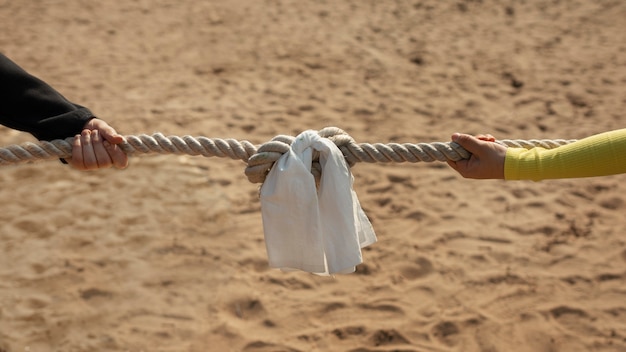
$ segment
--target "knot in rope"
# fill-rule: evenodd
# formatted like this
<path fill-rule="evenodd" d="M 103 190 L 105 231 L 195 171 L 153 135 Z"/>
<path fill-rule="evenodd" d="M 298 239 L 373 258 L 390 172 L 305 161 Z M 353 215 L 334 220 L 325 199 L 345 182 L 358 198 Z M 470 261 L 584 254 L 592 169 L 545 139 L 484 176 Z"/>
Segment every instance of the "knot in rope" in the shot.
<path fill-rule="evenodd" d="M 275 162 L 284 154 L 288 152 L 296 137 L 282 135 L 278 135 L 268 142 L 261 145 L 257 150 L 247 161 L 248 165 L 245 170 L 245 174 L 250 182 L 255 183 L 263 183 L 269 171 Z M 354 139 L 341 129 L 336 127 L 327 127 L 317 132 L 320 137 L 329 139 L 341 149 L 349 146 L 356 145 Z M 319 153 L 314 150 L 311 171 L 317 181 L 321 174 L 321 167 L 319 163 Z M 346 160 L 350 166 L 354 166 L 355 160 Z M 344 156 L 347 154 L 342 150 Z"/>

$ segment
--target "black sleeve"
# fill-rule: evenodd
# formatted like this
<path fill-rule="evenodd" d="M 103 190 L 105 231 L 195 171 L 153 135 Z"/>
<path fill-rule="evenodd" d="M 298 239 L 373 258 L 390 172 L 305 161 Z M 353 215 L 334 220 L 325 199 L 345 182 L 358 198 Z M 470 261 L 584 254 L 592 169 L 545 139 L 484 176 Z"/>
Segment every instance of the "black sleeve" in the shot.
<path fill-rule="evenodd" d="M 40 140 L 64 139 L 80 133 L 85 124 L 94 117 L 90 110 L 82 106 L 72 103 L 46 83 L 28 73 L 5 56 L 0 53 L 0 124 L 18 130 L 28 132 Z"/>

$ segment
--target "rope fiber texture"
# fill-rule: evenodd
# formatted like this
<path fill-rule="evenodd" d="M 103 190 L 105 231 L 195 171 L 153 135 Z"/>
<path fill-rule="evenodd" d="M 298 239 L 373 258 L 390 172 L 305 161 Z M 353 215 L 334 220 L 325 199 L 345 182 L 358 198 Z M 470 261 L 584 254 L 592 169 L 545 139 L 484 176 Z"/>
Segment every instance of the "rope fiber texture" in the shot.
<path fill-rule="evenodd" d="M 288 151 L 295 137 L 283 135 L 278 135 L 271 140 L 257 147 L 247 140 L 240 141 L 233 139 L 222 139 L 186 136 L 165 136 L 160 133 L 125 136 L 125 142 L 119 145 L 127 155 L 148 154 L 178 154 L 224 157 L 247 162 L 245 173 L 251 183 L 263 183 L 267 174 L 275 161 Z M 456 161 L 469 158 L 471 154 L 455 142 L 416 143 L 418 144 L 402 143 L 375 144 L 363 143 L 358 144 L 345 131 L 336 127 L 327 127 L 317 132 L 321 137 L 328 138 L 339 147 L 349 165 L 353 167 L 356 162 L 381 163 L 398 162 L 411 162 Z M 73 137 L 62 140 L 32 142 L 0 148 L 0 166 L 71 157 Z M 499 140 L 495 142 L 509 147 L 526 148 L 540 147 L 550 149 L 573 142 L 576 140 Z M 318 180 L 321 168 L 317 162 L 318 156 L 314 155 L 312 172 Z"/>

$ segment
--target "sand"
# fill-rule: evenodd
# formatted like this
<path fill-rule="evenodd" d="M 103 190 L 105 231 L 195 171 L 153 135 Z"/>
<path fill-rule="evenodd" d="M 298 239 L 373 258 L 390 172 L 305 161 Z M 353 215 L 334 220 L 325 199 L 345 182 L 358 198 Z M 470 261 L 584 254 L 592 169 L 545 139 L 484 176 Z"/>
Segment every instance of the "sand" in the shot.
<path fill-rule="evenodd" d="M 241 160 L 169 155 L 134 156 L 126 170 L 76 171 L 56 161 L 0 167 L 0 196 L 5 200 L 0 213 L 0 352 L 94 351 L 361 351 L 626 351 L 626 176 L 534 182 L 463 179 L 444 163 L 358 163 L 353 169 L 355 189 L 380 241 L 364 250 L 364 262 L 354 274 L 325 278 L 302 272 L 287 273 L 268 268 L 257 185 L 247 181 Z M 40 1 L 0 1 L 0 51 L 78 103 L 89 107 L 125 135 L 160 133 L 246 140 L 259 145 L 280 134 L 293 135 L 330 126 L 342 128 L 359 143 L 410 143 L 447 141 L 453 132 L 490 133 L 501 139 L 576 138 L 624 127 L 626 104 L 626 1 L 354 1 L 236 0 L 226 1 L 156 0 L 110 1 Z M 30 135 L 2 128 L 0 146 L 32 141 Z"/>

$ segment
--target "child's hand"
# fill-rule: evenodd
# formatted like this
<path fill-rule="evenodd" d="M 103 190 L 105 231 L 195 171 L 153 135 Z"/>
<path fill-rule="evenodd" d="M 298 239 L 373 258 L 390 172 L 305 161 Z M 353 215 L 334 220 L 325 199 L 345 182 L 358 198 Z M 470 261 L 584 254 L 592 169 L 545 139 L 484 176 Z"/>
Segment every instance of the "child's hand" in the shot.
<path fill-rule="evenodd" d="M 110 126 L 105 121 L 95 118 L 89 121 L 85 126 L 81 134 L 76 136 L 74 140 L 72 152 L 72 158 L 68 158 L 67 161 L 70 165 L 79 170 L 91 170 L 103 168 L 108 168 L 113 166 L 119 169 L 127 168 L 128 162 L 128 156 L 116 145 L 123 142 L 124 138 L 120 135 Z"/>
<path fill-rule="evenodd" d="M 465 178 L 484 179 L 504 179 L 504 164 L 507 147 L 496 143 L 494 137 L 490 135 L 479 135 L 475 137 L 471 135 L 456 133 L 452 135 L 452 140 L 460 145 L 472 154 L 469 159 L 454 161 L 448 161 L 449 165 Z"/>

